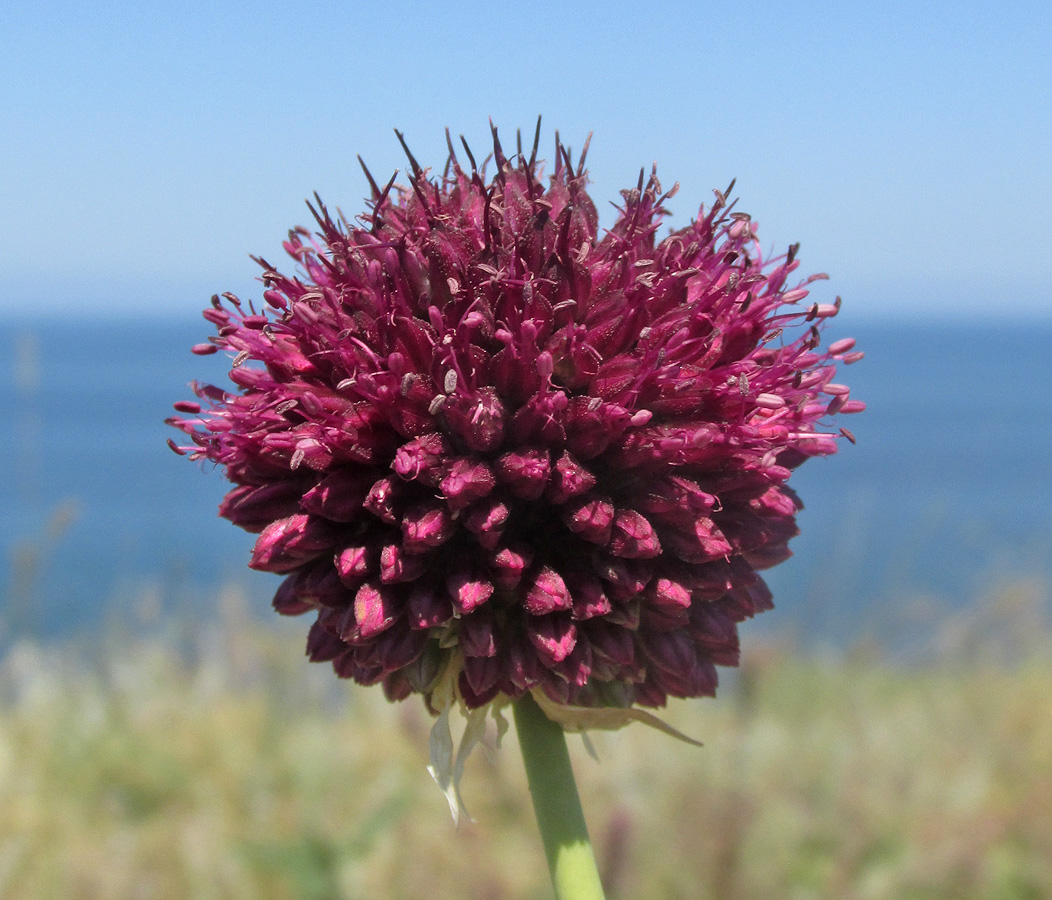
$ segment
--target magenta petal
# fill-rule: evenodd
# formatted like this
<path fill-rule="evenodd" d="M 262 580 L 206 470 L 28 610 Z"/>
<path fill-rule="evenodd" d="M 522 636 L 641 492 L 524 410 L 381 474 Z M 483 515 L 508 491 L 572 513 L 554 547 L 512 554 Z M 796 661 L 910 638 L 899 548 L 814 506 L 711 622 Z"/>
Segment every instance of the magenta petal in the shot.
<path fill-rule="evenodd" d="M 463 613 L 468 613 L 484 603 L 491 597 L 494 591 L 494 586 L 481 571 L 466 567 L 460 567 L 453 570 L 447 579 L 447 589 L 456 609 Z"/>
<path fill-rule="evenodd" d="M 496 473 L 499 480 L 513 495 L 525 500 L 536 500 L 544 493 L 551 470 L 550 458 L 547 450 L 530 448 L 506 453 L 497 460 Z"/>
<path fill-rule="evenodd" d="M 531 618 L 527 627 L 527 634 L 531 643 L 543 660 L 552 665 L 560 662 L 568 656 L 576 644 L 577 631 L 569 615 L 554 614 Z"/>
<path fill-rule="evenodd" d="M 544 565 L 532 578 L 525 592 L 525 608 L 532 615 L 545 616 L 549 613 L 560 610 L 566 610 L 572 608 L 572 599 L 563 578 L 554 570 Z"/>
<path fill-rule="evenodd" d="M 646 560 L 629 560 L 597 553 L 593 556 L 593 568 L 596 574 L 606 582 L 608 595 L 612 601 L 621 601 L 637 598 L 649 583 L 653 575 L 652 564 Z"/>
<path fill-rule="evenodd" d="M 442 627 L 454 618 L 453 607 L 445 592 L 428 581 L 421 581 L 414 585 L 409 594 L 408 601 L 408 619 L 411 627 L 423 630 Z"/>
<path fill-rule="evenodd" d="M 533 551 L 528 545 L 518 544 L 513 547 L 509 546 L 501 548 L 492 555 L 489 561 L 489 565 L 494 585 L 505 590 L 512 590 L 518 586 L 526 569 L 531 565 L 533 558 Z"/>
<path fill-rule="evenodd" d="M 286 615 L 297 614 L 293 611 L 300 607 L 311 608 L 328 607 L 343 608 L 353 602 L 353 594 L 341 580 L 336 570 L 329 560 L 321 559 L 301 568 L 294 574 L 285 579 L 274 598 L 273 604 L 278 611 Z"/>
<path fill-rule="evenodd" d="M 510 514 L 510 508 L 502 501 L 488 497 L 471 507 L 463 519 L 464 527 L 473 534 L 480 545 L 486 549 L 493 549 L 499 543 Z"/>
<path fill-rule="evenodd" d="M 698 518 L 691 529 L 671 530 L 665 535 L 665 543 L 669 550 L 685 562 L 692 563 L 703 563 L 731 555 L 733 548 L 729 541 L 711 519 Z"/>
<path fill-rule="evenodd" d="M 452 518 L 448 509 L 443 506 L 426 504 L 414 507 L 407 511 L 402 521 L 403 545 L 409 553 L 421 553 L 440 546 L 452 537 L 456 530 L 456 524 Z"/>
<path fill-rule="evenodd" d="M 466 444 L 470 449 L 480 452 L 490 452 L 498 447 L 504 434 L 506 416 L 503 404 L 494 393 L 487 391 L 480 393 L 478 397 L 468 402 L 457 400 L 444 404 L 442 408 L 443 417 L 448 425 Z"/>
<path fill-rule="evenodd" d="M 563 520 L 569 529 L 591 543 L 604 545 L 610 540 L 614 519 L 614 508 L 612 503 L 604 498 L 589 497 L 573 501 L 563 508 Z"/>
<path fill-rule="evenodd" d="M 737 627 L 728 615 L 716 604 L 697 604 L 691 612 L 690 633 L 698 647 L 704 649 L 711 660 L 718 665 L 734 666 L 738 664 L 740 653 Z"/>
<path fill-rule="evenodd" d="M 300 588 L 301 578 L 297 575 L 291 575 L 284 580 L 273 598 L 272 605 L 277 612 L 283 615 L 296 616 L 315 608 L 315 604 L 310 601 L 314 598 L 304 597 L 301 593 Z"/>
<path fill-rule="evenodd" d="M 715 667 L 709 659 L 698 659 L 691 668 L 674 672 L 656 668 L 652 674 L 655 682 L 669 695 L 684 698 L 689 697 L 714 696 L 717 687 L 718 677 Z"/>
<path fill-rule="evenodd" d="M 348 651 L 348 645 L 327 629 L 323 620 L 319 618 L 312 625 L 308 634 L 306 651 L 309 659 L 313 662 L 327 662 L 332 660 Z"/>
<path fill-rule="evenodd" d="M 359 588 L 354 601 L 354 614 L 357 625 L 357 631 L 361 638 L 368 639 L 384 631 L 392 625 L 397 617 L 397 606 L 394 596 L 388 588 L 367 583 Z"/>
<path fill-rule="evenodd" d="M 504 659 L 505 677 L 514 692 L 521 692 L 531 689 L 537 684 L 542 672 L 541 663 L 536 651 L 530 642 L 524 637 L 516 637 L 508 642 Z"/>
<path fill-rule="evenodd" d="M 658 682 L 667 693 L 677 696 L 696 696 L 715 693 L 716 673 L 710 661 L 699 657 L 696 646 L 687 633 L 681 631 L 650 635 L 644 643 L 648 658 L 657 668 Z"/>
<path fill-rule="evenodd" d="M 586 572 L 574 573 L 571 584 L 573 619 L 581 620 L 604 616 L 610 613 L 612 609 L 611 603 L 604 590 L 600 580 Z"/>
<path fill-rule="evenodd" d="M 297 514 L 276 521 L 267 526 L 256 541 L 249 564 L 252 568 L 270 572 L 281 573 L 290 572 L 333 547 L 334 535 L 328 523 L 304 514 Z"/>
<path fill-rule="evenodd" d="M 423 651 L 428 639 L 426 632 L 408 629 L 403 622 L 397 627 L 390 628 L 378 637 L 376 643 L 376 652 L 380 663 L 386 672 L 400 669 L 413 663 Z"/>
<path fill-rule="evenodd" d="M 428 568 L 428 558 L 418 555 L 409 555 L 399 544 L 388 544 L 381 550 L 380 565 L 380 578 L 385 583 L 399 583 L 416 581 Z"/>
<path fill-rule="evenodd" d="M 689 671 L 696 663 L 697 652 L 693 641 L 683 632 L 650 634 L 643 643 L 649 660 L 665 671 L 672 673 Z"/>
<path fill-rule="evenodd" d="M 224 498 L 219 507 L 219 515 L 250 532 L 261 532 L 270 522 L 298 513 L 301 507 L 302 482 L 283 480 L 260 486 L 248 485 L 234 488 Z"/>
<path fill-rule="evenodd" d="M 400 502 L 404 492 L 402 487 L 396 479 L 389 477 L 385 477 L 377 480 L 370 488 L 362 506 L 385 523 L 393 524 L 398 521 L 401 503 Z"/>
<path fill-rule="evenodd" d="M 618 510 L 613 523 L 609 549 L 614 555 L 629 558 L 652 558 L 660 555 L 661 545 L 649 521 L 634 509 Z"/>
<path fill-rule="evenodd" d="M 685 585 L 673 579 L 666 577 L 658 577 L 651 581 L 647 591 L 647 599 L 650 604 L 665 607 L 687 609 L 691 607 L 691 592 Z"/>
<path fill-rule="evenodd" d="M 458 680 L 458 686 L 468 708 L 478 708 L 491 701 L 499 692 L 500 662 L 496 658 L 478 657 L 466 657 L 464 667 Z"/>
<path fill-rule="evenodd" d="M 564 451 L 556 461 L 547 490 L 547 495 L 552 503 L 561 504 L 572 498 L 590 491 L 597 483 L 596 476 L 581 466 L 569 452 Z"/>
<path fill-rule="evenodd" d="M 437 486 L 447 468 L 452 452 L 452 447 L 446 437 L 439 433 L 430 433 L 417 438 L 400 447 L 394 458 L 392 467 L 399 477 L 407 481 L 418 480 L 422 483 L 433 487 Z"/>
<path fill-rule="evenodd" d="M 453 463 L 448 473 L 443 479 L 440 486 L 443 494 L 451 510 L 456 511 L 464 508 L 489 494 L 496 482 L 492 471 L 486 463 L 465 459 L 461 459 Z"/>
<path fill-rule="evenodd" d="M 460 644 L 466 656 L 478 656 L 491 657 L 496 656 L 498 647 L 495 631 L 495 622 L 492 616 L 481 612 L 476 612 L 469 615 L 464 615 L 460 621 Z"/>
<path fill-rule="evenodd" d="M 629 667 L 635 662 L 635 639 L 631 631 L 604 621 L 593 621 L 588 624 L 587 633 L 591 646 L 594 652 L 614 663 L 619 667 Z"/>
<path fill-rule="evenodd" d="M 583 688 L 587 683 L 593 669 L 593 655 L 590 645 L 585 641 L 578 640 L 572 650 L 562 662 L 553 667 L 553 671 L 563 678 L 574 688 Z"/>
<path fill-rule="evenodd" d="M 373 555 L 368 547 L 359 545 L 344 548 L 337 552 L 335 559 L 335 567 L 342 582 L 349 587 L 357 588 L 361 582 L 372 573 L 372 559 Z"/>
<path fill-rule="evenodd" d="M 622 434 L 629 425 L 631 413 L 616 404 L 603 403 L 599 398 L 577 397 L 570 405 L 567 417 L 568 423 L 566 430 L 568 447 L 578 458 L 588 460 L 597 456 L 609 447 L 612 442 Z M 598 384 L 598 378 L 592 382 L 597 393 L 615 392 L 610 383 Z M 636 375 L 639 365 L 632 363 L 633 370 L 628 379 Z"/>
<path fill-rule="evenodd" d="M 303 510 L 336 522 L 349 522 L 355 519 L 361 512 L 372 481 L 369 475 L 343 469 L 339 469 L 329 474 L 304 495 L 300 504 Z"/>
<path fill-rule="evenodd" d="M 390 702 L 397 702 L 405 699 L 412 693 L 413 688 L 403 669 L 387 673 L 381 682 L 383 691 L 386 699 Z"/>

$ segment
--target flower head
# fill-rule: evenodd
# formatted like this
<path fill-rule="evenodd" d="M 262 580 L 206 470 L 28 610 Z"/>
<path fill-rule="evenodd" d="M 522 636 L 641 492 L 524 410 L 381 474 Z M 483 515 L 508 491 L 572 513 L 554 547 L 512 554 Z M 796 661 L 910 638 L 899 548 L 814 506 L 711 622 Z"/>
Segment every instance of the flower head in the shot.
<path fill-rule="evenodd" d="M 227 294 L 203 313 L 218 333 L 195 352 L 231 351 L 233 390 L 194 384 L 199 401 L 175 404 L 184 415 L 171 420 L 192 442 L 175 450 L 222 465 L 233 484 L 219 513 L 258 537 L 249 566 L 285 576 L 273 602 L 281 614 L 313 613 L 307 653 L 361 684 L 381 683 L 392 700 L 450 685 L 469 709 L 534 690 L 556 704 L 593 707 L 661 706 L 667 698 L 714 694 L 718 666 L 738 663 L 737 623 L 772 605 L 759 571 L 786 559 L 800 502 L 786 481 L 805 459 L 835 452 L 838 438 L 823 422 L 862 408 L 834 378 L 835 361 L 854 362 L 851 339 L 821 349 L 821 326 L 840 306 L 806 303 L 810 278 L 790 284 L 797 248 L 765 260 L 752 221 L 722 194 L 688 226 L 659 237 L 666 198 L 654 173 L 625 192 L 615 225 L 601 235 L 583 168 L 557 140 L 553 172 L 546 180 L 534 152 L 507 158 L 494 131 L 494 173 L 464 168 L 451 147 L 444 176 L 433 179 L 412 159 L 408 187 L 373 185 L 369 211 L 353 224 L 316 205 L 317 235 L 297 227 L 284 245 L 300 272 L 287 276 L 262 259 L 265 312 Z"/>

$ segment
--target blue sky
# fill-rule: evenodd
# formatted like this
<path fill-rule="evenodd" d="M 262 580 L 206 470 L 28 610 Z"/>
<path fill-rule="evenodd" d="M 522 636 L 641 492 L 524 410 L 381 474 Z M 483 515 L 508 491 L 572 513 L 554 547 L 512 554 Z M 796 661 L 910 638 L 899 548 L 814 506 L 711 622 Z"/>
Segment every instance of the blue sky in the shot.
<path fill-rule="evenodd" d="M 442 167 L 445 126 L 483 148 L 491 115 L 509 142 L 544 113 L 542 149 L 551 147 L 554 128 L 576 149 L 594 131 L 589 159 L 593 195 L 602 209 L 656 159 L 664 183 L 681 182 L 672 222 L 682 224 L 735 176 L 741 207 L 758 219 L 766 246 L 801 241 L 803 267 L 832 274 L 827 291 L 845 296 L 845 312 L 860 316 L 1052 316 L 1052 52 L 1052 5 L 1045 3 L 748 3 L 358 3 L 142 3 L 5 3 L 0 10 L 0 314 L 195 314 L 213 291 L 256 292 L 250 252 L 276 259 L 287 228 L 308 221 L 303 199 L 315 190 L 350 215 L 360 210 L 367 186 L 354 158 L 360 152 L 378 178 L 405 164 L 392 127 L 402 129 L 419 161 Z"/>

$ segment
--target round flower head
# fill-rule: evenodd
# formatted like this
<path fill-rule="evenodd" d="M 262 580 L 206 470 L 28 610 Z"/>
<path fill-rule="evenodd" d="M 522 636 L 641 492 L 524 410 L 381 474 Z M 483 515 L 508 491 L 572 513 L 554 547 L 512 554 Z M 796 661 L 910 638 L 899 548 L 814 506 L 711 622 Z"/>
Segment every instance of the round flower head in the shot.
<path fill-rule="evenodd" d="M 557 140 L 552 174 L 545 178 L 535 152 L 506 157 L 494 130 L 493 176 L 459 161 L 451 146 L 444 176 L 431 179 L 409 153 L 409 187 L 373 185 L 369 211 L 353 224 L 317 205 L 318 234 L 297 227 L 285 243 L 299 274 L 283 274 L 262 259 L 265 312 L 226 294 L 204 313 L 219 333 L 195 352 L 231 351 L 233 390 L 194 384 L 200 402 L 175 404 L 184 416 L 169 420 L 193 442 L 175 450 L 222 465 L 234 486 L 220 506 L 221 515 L 258 536 L 249 566 L 286 576 L 273 601 L 279 613 L 313 613 L 307 653 L 361 684 L 381 683 L 392 700 L 420 692 L 429 701 L 441 683 L 470 709 L 532 691 L 547 703 L 583 707 L 661 706 L 667 698 L 714 694 L 718 666 L 738 663 L 737 623 L 772 605 L 759 571 L 786 559 L 800 502 L 786 481 L 806 458 L 836 452 L 830 417 L 862 409 L 834 379 L 834 362 L 857 359 L 851 339 L 821 349 L 820 325 L 840 307 L 806 302 L 808 280 L 790 282 L 797 250 L 765 260 L 752 221 L 722 194 L 687 227 L 659 236 L 666 198 L 654 174 L 625 192 L 615 225 L 601 234 L 583 168 Z"/>

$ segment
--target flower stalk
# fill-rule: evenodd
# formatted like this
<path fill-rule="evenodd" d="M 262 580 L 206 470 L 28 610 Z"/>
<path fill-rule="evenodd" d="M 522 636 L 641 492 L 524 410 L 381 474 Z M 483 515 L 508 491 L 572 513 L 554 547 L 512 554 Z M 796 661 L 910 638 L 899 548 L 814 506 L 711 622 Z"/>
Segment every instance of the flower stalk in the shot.
<path fill-rule="evenodd" d="M 530 693 L 526 693 L 513 704 L 514 717 L 534 807 L 557 900 L 603 900 L 604 896 L 571 765 L 563 728 L 547 717 Z"/>

